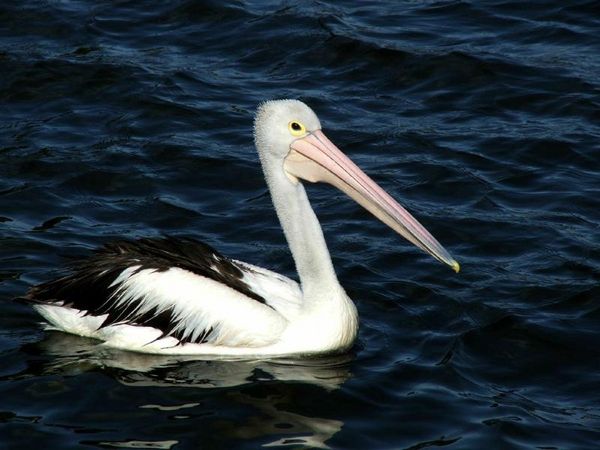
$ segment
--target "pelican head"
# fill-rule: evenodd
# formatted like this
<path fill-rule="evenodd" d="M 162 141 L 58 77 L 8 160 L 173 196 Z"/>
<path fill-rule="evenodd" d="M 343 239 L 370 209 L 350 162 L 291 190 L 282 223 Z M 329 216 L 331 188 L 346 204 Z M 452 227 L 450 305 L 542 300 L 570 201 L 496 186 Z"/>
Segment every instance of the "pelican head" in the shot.
<path fill-rule="evenodd" d="M 384 223 L 415 245 L 441 262 L 447 264 L 457 272 L 461 269 L 459 264 L 419 222 L 336 147 L 322 132 L 320 122 L 315 113 L 305 104 L 297 100 L 277 100 L 263 103 L 259 106 L 255 120 L 255 142 L 268 179 L 270 170 L 282 170 L 289 183 L 296 185 L 302 180 L 310 182 L 326 182 L 338 188 L 347 194 Z"/>

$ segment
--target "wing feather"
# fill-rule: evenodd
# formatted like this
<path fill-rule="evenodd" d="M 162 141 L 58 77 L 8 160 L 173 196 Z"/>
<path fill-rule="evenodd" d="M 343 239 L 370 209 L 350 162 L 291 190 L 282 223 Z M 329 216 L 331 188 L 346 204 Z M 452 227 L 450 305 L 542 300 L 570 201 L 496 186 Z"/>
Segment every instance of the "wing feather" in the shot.
<path fill-rule="evenodd" d="M 234 346 L 263 346 L 275 341 L 286 326 L 288 313 L 295 308 L 297 283 L 260 268 L 226 258 L 204 243 L 189 239 L 167 237 L 158 239 L 145 239 L 134 241 L 121 241 L 106 245 L 89 258 L 75 265 L 73 274 L 33 287 L 26 297 L 51 324 L 66 331 L 109 340 L 111 335 L 123 340 L 125 326 L 153 329 L 161 332 L 136 333 L 141 336 L 152 335 L 154 339 L 175 338 L 180 345 L 189 343 Z M 276 277 L 270 282 L 277 295 L 264 299 L 269 292 L 268 272 Z M 83 318 L 89 316 L 95 319 L 85 322 Z M 78 319 L 81 323 L 73 325 Z"/>
<path fill-rule="evenodd" d="M 234 260 L 233 262 L 241 268 L 243 275 L 242 281 L 246 284 L 256 293 L 265 299 L 266 303 L 289 320 L 293 320 L 299 312 L 302 304 L 302 294 L 300 286 L 296 281 L 275 272 L 244 262 Z"/>

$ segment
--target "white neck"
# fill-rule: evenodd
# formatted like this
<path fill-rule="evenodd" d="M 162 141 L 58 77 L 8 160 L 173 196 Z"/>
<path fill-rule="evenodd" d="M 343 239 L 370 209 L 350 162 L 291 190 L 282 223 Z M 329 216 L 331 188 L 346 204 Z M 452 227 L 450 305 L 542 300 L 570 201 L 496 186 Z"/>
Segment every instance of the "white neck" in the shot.
<path fill-rule="evenodd" d="M 285 174 L 282 167 L 269 167 L 269 161 L 262 161 L 265 174 L 275 208 L 290 248 L 301 283 L 305 303 L 304 307 L 308 309 L 314 307 L 311 303 L 325 300 L 332 297 L 332 292 L 337 297 L 339 292 L 343 293 L 334 270 L 329 252 L 318 220 L 308 200 L 305 189 L 301 183 L 292 183 Z"/>
<path fill-rule="evenodd" d="M 300 343 L 312 351 L 316 349 L 323 351 L 336 350 L 349 347 L 355 339 L 358 326 L 358 318 L 356 308 L 338 282 L 320 224 L 308 200 L 305 189 L 301 183 L 293 184 L 287 177 L 281 167 L 273 171 L 263 166 L 273 202 L 294 259 L 301 284 L 302 294 L 302 306 L 301 313 L 307 322 L 297 321 L 296 331 L 301 335 L 296 337 L 290 328 L 293 343 Z M 307 326 L 311 329 L 312 336 L 306 336 Z"/>

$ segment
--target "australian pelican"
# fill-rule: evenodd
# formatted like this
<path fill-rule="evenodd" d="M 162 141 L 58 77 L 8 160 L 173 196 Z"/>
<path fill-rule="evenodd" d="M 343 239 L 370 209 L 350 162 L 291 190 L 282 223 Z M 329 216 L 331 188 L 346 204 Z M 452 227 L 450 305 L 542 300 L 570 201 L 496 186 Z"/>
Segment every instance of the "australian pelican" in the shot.
<path fill-rule="evenodd" d="M 109 346 L 146 353 L 207 355 L 231 357 L 243 357 L 322 353 L 348 349 L 355 340 L 358 326 L 357 310 L 337 279 L 318 219 L 312 209 L 301 181 L 330 183 L 342 190 L 378 218 L 412 243 L 458 272 L 460 266 L 425 228 L 348 158 L 324 135 L 318 118 L 308 106 L 296 99 L 263 102 L 256 113 L 254 127 L 255 142 L 276 211 L 294 259 L 300 283 L 268 270 L 225 257 L 206 244 L 191 239 L 163 238 L 119 241 L 105 245 L 89 258 L 77 264 L 69 275 L 31 288 L 26 298 L 54 329 L 102 340 Z"/>

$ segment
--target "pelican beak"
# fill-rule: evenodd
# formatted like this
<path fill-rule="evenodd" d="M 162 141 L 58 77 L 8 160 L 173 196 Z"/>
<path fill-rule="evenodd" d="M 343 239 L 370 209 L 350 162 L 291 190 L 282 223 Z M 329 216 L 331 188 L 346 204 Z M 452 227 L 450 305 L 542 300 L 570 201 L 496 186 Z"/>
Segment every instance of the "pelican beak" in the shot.
<path fill-rule="evenodd" d="M 326 182 L 343 191 L 379 219 L 415 245 L 441 262 L 448 265 L 458 273 L 460 269 L 460 265 L 422 225 L 396 201 L 380 187 L 333 144 L 320 129 L 292 142 L 289 152 L 284 161 L 284 168 L 289 177 L 296 182 L 298 178 L 311 182 Z"/>

